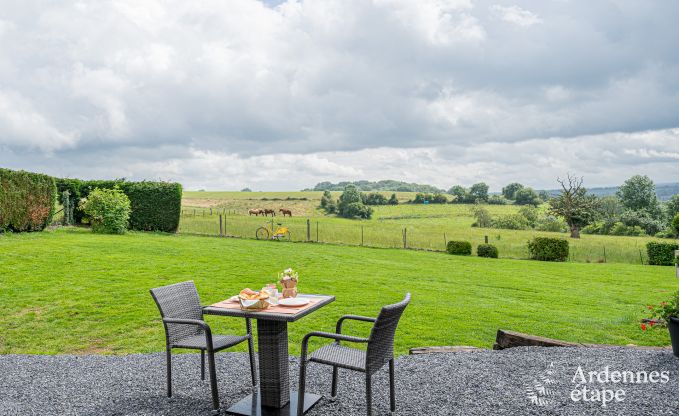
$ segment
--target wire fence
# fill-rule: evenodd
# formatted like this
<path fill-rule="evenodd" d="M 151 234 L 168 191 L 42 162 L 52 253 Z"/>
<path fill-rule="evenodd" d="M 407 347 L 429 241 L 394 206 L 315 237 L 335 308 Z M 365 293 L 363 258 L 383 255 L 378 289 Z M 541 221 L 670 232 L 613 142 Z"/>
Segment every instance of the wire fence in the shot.
<path fill-rule="evenodd" d="M 451 240 L 463 240 L 471 242 L 475 252 L 478 244 L 487 243 L 495 245 L 498 249 L 502 258 L 527 259 L 529 255 L 526 242 L 530 237 L 540 235 L 552 235 L 539 232 L 524 233 L 517 236 L 517 232 L 510 230 L 486 229 L 469 227 L 468 231 L 446 230 L 437 225 L 412 223 L 408 224 L 386 221 L 352 221 L 333 219 L 289 217 L 277 217 L 250 216 L 234 210 L 222 209 L 184 209 L 181 214 L 179 233 L 256 239 L 259 227 L 266 228 L 270 237 L 281 225 L 288 228 L 290 241 L 320 243 L 381 248 L 394 248 L 437 251 L 445 251 L 447 242 Z M 645 242 L 624 237 L 616 240 L 570 240 L 570 251 L 568 261 L 574 262 L 647 264 Z"/>

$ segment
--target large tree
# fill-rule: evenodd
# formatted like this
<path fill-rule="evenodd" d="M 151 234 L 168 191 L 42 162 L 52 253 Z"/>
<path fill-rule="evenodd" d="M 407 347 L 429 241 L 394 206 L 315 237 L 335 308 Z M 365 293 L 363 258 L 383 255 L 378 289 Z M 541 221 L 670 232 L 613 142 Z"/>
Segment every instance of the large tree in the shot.
<path fill-rule="evenodd" d="M 541 201 L 539 196 L 532 188 L 528 187 L 522 187 L 516 191 L 514 195 L 515 203 L 518 205 L 531 205 L 536 206 L 540 205 Z"/>
<path fill-rule="evenodd" d="M 645 210 L 652 214 L 658 214 L 659 208 L 655 185 L 651 179 L 647 176 L 635 175 L 624 182 L 617 191 L 617 195 L 620 199 L 623 206 L 629 210 L 636 211 Z"/>
<path fill-rule="evenodd" d="M 488 194 L 489 186 L 482 182 L 472 185 L 469 192 L 470 196 L 475 202 L 478 201 L 486 202 L 488 199 Z"/>
<path fill-rule="evenodd" d="M 562 217 L 568 225 L 571 233 L 571 238 L 580 238 L 580 230 L 595 220 L 596 220 L 598 212 L 598 199 L 593 195 L 587 194 L 587 190 L 582 186 L 583 182 L 583 178 L 572 177 L 568 174 L 566 179 L 557 179 L 562 189 L 561 193 L 549 201 L 550 206 L 549 210 L 551 214 Z"/>
<path fill-rule="evenodd" d="M 515 199 L 516 192 L 524 187 L 522 184 L 518 183 L 514 182 L 516 183 L 511 183 L 506 186 L 502 188 L 502 193 L 504 197 L 508 199 L 513 200 Z"/>
<path fill-rule="evenodd" d="M 454 202 L 459 203 L 465 203 L 468 198 L 468 193 L 467 189 L 460 185 L 453 185 L 447 192 L 455 197 Z"/>

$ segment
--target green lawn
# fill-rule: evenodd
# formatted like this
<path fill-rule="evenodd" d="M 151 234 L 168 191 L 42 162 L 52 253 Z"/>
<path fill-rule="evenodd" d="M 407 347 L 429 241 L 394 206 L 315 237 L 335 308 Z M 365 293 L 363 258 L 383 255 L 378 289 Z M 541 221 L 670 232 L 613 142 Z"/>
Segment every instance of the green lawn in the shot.
<path fill-rule="evenodd" d="M 205 304 L 221 300 L 248 286 L 256 290 L 272 280 L 278 271 L 291 266 L 301 271 L 301 292 L 336 294 L 338 301 L 289 326 L 291 353 L 298 353 L 302 334 L 314 330 L 333 331 L 335 320 L 344 313 L 375 315 L 382 304 L 399 301 L 407 290 L 413 293 L 413 302 L 404 315 L 397 337 L 397 353 L 406 353 L 409 347 L 437 345 L 472 345 L 491 348 L 498 327 L 576 342 L 651 345 L 668 345 L 667 331 L 641 332 L 637 324 L 647 303 L 658 302 L 679 287 L 673 268 L 621 264 L 547 263 L 519 260 L 496 260 L 412 251 L 200 237 L 196 236 L 132 233 L 122 236 L 95 235 L 84 229 L 63 229 L 58 231 L 0 236 L 0 353 L 126 353 L 162 351 L 165 338 L 156 308 L 147 289 L 193 278 Z M 242 319 L 207 317 L 216 333 L 243 331 Z M 351 332 L 363 334 L 364 323 L 346 327 Z"/>

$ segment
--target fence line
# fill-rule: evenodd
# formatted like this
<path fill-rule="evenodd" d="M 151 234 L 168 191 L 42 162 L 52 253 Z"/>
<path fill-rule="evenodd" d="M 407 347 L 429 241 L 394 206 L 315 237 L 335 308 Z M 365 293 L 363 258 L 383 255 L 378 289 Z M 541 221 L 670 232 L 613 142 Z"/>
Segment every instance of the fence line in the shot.
<path fill-rule="evenodd" d="M 236 210 L 218 209 L 182 209 L 179 233 L 256 239 L 255 231 L 265 222 L 269 230 L 275 230 L 279 222 L 289 229 L 292 241 L 384 248 L 396 248 L 445 252 L 448 241 L 457 239 L 470 241 L 475 249 L 478 244 L 489 243 L 498 246 L 501 258 L 527 259 L 529 255 L 526 245 L 527 239 L 518 241 L 510 235 L 511 231 L 506 229 L 505 239 L 501 230 L 472 228 L 467 232 L 452 233 L 441 229 L 436 232 L 426 226 L 375 222 L 359 222 L 355 224 L 346 224 L 301 217 L 264 217 L 244 215 Z M 610 262 L 645 264 L 644 253 L 637 244 L 621 247 L 595 243 L 591 241 L 580 244 L 570 244 L 570 251 L 568 261 L 577 262 L 605 263 Z M 530 236 L 542 235 L 538 232 L 532 232 Z M 485 235 L 479 235 L 478 230 L 483 230 Z"/>

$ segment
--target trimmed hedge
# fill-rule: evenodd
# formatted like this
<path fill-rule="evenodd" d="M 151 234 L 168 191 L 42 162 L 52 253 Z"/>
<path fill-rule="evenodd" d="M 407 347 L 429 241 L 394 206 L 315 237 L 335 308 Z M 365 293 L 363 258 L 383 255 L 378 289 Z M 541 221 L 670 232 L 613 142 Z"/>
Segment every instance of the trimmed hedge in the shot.
<path fill-rule="evenodd" d="M 16 232 L 31 231 L 41 231 L 50 223 L 55 212 L 56 188 L 54 178 L 42 174 L 4 169 L 0 169 L 0 231 L 12 231 Z"/>
<path fill-rule="evenodd" d="M 130 229 L 150 231 L 176 232 L 180 223 L 182 188 L 179 183 L 155 182 L 123 182 L 120 186 L 121 190 L 129 197 L 132 210 L 129 221 Z"/>
<path fill-rule="evenodd" d="M 477 254 L 479 257 L 494 258 L 498 258 L 499 254 L 497 247 L 493 245 L 489 244 L 480 244 L 477 248 Z"/>
<path fill-rule="evenodd" d="M 674 251 L 679 249 L 679 244 L 673 243 L 663 243 L 651 241 L 647 243 L 647 247 L 648 261 L 649 265 L 660 265 L 669 266 L 674 265 L 675 256 Z"/>
<path fill-rule="evenodd" d="M 535 237 L 528 242 L 528 247 L 530 258 L 535 260 L 546 261 L 553 261 L 562 262 L 568 260 L 569 250 L 569 241 L 559 238 Z"/>
<path fill-rule="evenodd" d="M 470 242 L 464 241 L 449 241 L 447 244 L 447 253 L 454 255 L 471 255 L 472 251 L 472 247 Z"/>
<path fill-rule="evenodd" d="M 130 199 L 132 211 L 129 220 L 130 229 L 148 231 L 176 232 L 180 221 L 182 188 L 179 183 L 159 182 L 128 182 L 124 180 L 92 180 L 86 181 L 75 179 L 61 179 L 57 181 L 60 197 L 63 190 L 69 190 L 77 205 L 80 199 L 85 199 L 95 188 L 106 189 L 114 189 L 117 185 Z M 76 223 L 83 223 L 84 213 L 80 210 L 76 209 L 74 213 L 74 219 Z"/>

